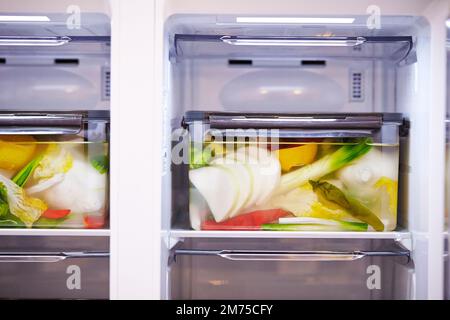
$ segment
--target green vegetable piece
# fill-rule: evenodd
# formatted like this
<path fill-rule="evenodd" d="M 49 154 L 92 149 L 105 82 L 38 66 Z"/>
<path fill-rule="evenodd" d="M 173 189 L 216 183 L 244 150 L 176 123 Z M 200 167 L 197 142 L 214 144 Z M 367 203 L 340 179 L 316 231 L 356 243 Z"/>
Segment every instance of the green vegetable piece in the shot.
<path fill-rule="evenodd" d="M 335 186 L 327 182 L 314 181 L 310 180 L 309 182 L 319 198 L 319 201 L 326 203 L 328 201 L 334 204 L 336 204 L 345 209 L 353 216 L 358 219 L 367 223 L 371 226 L 377 231 L 384 231 L 384 225 L 378 217 L 369 209 L 356 199 L 352 197 L 344 195 L 344 192 Z"/>
<path fill-rule="evenodd" d="M 17 228 L 23 228 L 27 226 L 20 220 L 20 219 L 13 215 L 12 215 L 10 211 L 8 209 L 8 213 L 4 216 L 1 216 L 0 221 L 0 227 Z"/>
<path fill-rule="evenodd" d="M 34 228 L 46 228 L 50 229 L 57 228 L 59 224 L 60 224 L 66 220 L 67 220 L 67 217 L 56 219 L 49 219 L 44 217 L 40 217 L 33 225 Z"/>
<path fill-rule="evenodd" d="M 371 149 L 370 140 L 369 138 L 362 140 L 358 145 L 346 145 L 338 149 L 338 150 L 331 154 L 326 155 L 320 159 L 310 164 L 286 174 L 282 175 L 279 186 L 276 191 L 276 194 L 283 194 L 311 180 L 317 180 L 339 169 L 348 164 L 353 160 L 367 153 Z"/>
<path fill-rule="evenodd" d="M 24 190 L 13 181 L 1 175 L 0 176 L 0 181 L 4 186 L 6 191 L 9 208 L 11 214 L 20 219 L 27 227 L 31 227 L 32 225 L 41 215 L 47 208 L 47 206 L 41 199 L 37 198 L 29 197 Z"/>
<path fill-rule="evenodd" d="M 4 220 L 0 220 L 0 227 L 9 227 L 7 228 L 15 227 L 19 227 L 19 225 L 16 221 L 8 219 Z"/>
<path fill-rule="evenodd" d="M 6 188 L 1 182 L 0 184 L 0 218 L 3 217 L 5 217 L 9 212 L 9 206 L 7 200 L 7 193 Z"/>
<path fill-rule="evenodd" d="M 331 225 L 313 224 L 263 224 L 261 227 L 262 230 L 267 231 L 337 231 L 335 230 L 344 231 L 367 231 L 368 225 L 367 223 L 341 221 L 340 221 L 336 226 Z"/>
<path fill-rule="evenodd" d="M 94 168 L 101 174 L 108 172 L 109 168 L 109 160 L 107 156 L 105 155 L 100 155 L 95 157 L 94 156 L 91 160 L 91 163 Z"/>
<path fill-rule="evenodd" d="M 207 166 L 211 158 L 211 152 L 208 147 L 203 149 L 205 150 L 199 150 L 198 148 L 191 146 L 190 151 L 190 160 L 189 165 L 190 169 L 195 169 Z"/>
<path fill-rule="evenodd" d="M 25 167 L 21 169 L 11 181 L 15 182 L 18 186 L 23 187 L 33 172 L 39 164 L 43 157 L 43 155 L 40 155 L 34 159 L 29 162 Z"/>

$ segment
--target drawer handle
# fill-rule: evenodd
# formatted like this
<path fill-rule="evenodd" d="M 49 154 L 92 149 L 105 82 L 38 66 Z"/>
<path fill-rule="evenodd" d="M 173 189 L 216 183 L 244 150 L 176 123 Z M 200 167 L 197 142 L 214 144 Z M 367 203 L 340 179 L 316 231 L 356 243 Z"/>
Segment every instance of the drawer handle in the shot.
<path fill-rule="evenodd" d="M 218 254 L 224 258 L 229 260 L 242 261 L 350 261 L 362 259 L 365 255 L 361 253 L 329 253 L 321 252 L 323 253 L 313 252 L 289 253 L 225 253 Z"/>
<path fill-rule="evenodd" d="M 228 260 L 239 261 L 352 261 L 361 259 L 370 256 L 402 256 L 407 257 L 409 262 L 410 256 L 409 251 L 353 251 L 349 252 L 331 251 L 260 251 L 226 250 L 175 250 L 175 257 L 178 255 L 205 255 L 218 256 Z"/>
<path fill-rule="evenodd" d="M 53 255 L 16 255 L 12 254 L 14 255 L 4 255 L 0 256 L 0 263 L 2 262 L 15 263 L 22 262 L 47 263 L 54 262 L 58 262 L 66 259 L 66 257 L 65 256 Z"/>
<path fill-rule="evenodd" d="M 0 253 L 0 263 L 4 262 L 11 263 L 20 263 L 24 262 L 41 263 L 48 263 L 59 262 L 71 258 L 98 258 L 109 257 L 109 252 L 72 252 L 50 253 L 37 253 L 15 252 L 11 253 Z"/>

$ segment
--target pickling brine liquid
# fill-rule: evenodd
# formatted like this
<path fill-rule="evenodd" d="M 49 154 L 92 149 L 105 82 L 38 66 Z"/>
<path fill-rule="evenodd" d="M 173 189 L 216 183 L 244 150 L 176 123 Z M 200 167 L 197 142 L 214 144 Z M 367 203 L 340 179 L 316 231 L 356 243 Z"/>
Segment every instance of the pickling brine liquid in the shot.
<path fill-rule="evenodd" d="M 189 208 L 191 227 L 197 230 L 256 230 L 279 231 L 390 231 L 396 229 L 397 213 L 399 150 L 399 144 L 374 144 L 370 138 L 302 139 L 282 139 L 276 143 L 252 141 L 232 142 L 212 141 L 191 145 L 189 170 L 190 192 Z"/>
<path fill-rule="evenodd" d="M 45 136 L 45 141 L 41 136 L 9 135 L 0 137 L 0 227 L 13 228 L 103 228 L 107 222 L 108 196 L 108 173 L 109 167 L 108 142 L 90 142 L 78 137 L 70 136 Z"/>

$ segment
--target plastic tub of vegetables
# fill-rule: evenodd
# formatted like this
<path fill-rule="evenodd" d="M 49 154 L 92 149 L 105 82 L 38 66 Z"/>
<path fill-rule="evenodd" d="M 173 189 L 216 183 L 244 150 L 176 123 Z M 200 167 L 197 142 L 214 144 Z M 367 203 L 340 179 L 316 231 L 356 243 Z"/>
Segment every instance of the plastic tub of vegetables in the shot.
<path fill-rule="evenodd" d="M 189 140 L 186 144 L 189 151 L 188 177 L 189 183 L 189 219 L 192 228 L 198 230 L 256 230 L 279 231 L 390 231 L 396 229 L 399 156 L 399 137 L 403 121 L 401 114 L 251 114 L 196 112 L 192 111 L 185 114 L 183 125 L 188 131 Z"/>
<path fill-rule="evenodd" d="M 13 228 L 104 228 L 107 224 L 108 196 L 108 178 L 109 162 L 108 158 L 109 112 L 85 112 L 77 114 L 22 113 L 18 114 L 0 113 L 0 227 Z"/>

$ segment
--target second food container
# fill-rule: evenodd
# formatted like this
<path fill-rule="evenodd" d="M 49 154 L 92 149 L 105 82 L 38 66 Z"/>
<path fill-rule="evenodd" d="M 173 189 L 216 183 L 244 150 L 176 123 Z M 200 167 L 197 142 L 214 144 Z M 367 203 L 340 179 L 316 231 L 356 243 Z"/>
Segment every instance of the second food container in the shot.
<path fill-rule="evenodd" d="M 0 112 L 0 227 L 15 228 L 101 228 L 106 226 L 108 205 L 109 127 L 109 111 L 91 111 L 71 113 L 34 113 L 30 112 L 14 113 Z"/>
<path fill-rule="evenodd" d="M 266 114 L 225 113 L 192 111 L 186 113 L 183 119 L 183 126 L 189 131 L 189 167 L 188 171 L 189 187 L 189 215 L 191 227 L 196 230 L 255 230 L 278 231 L 391 231 L 396 228 L 400 134 L 404 132 L 405 125 L 401 114 L 386 113 L 350 114 Z"/>

